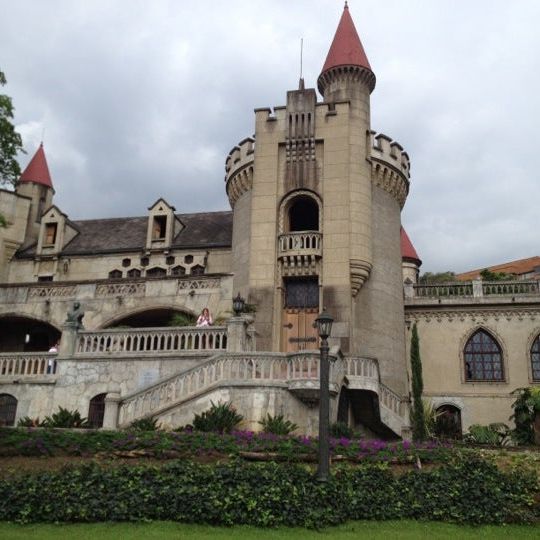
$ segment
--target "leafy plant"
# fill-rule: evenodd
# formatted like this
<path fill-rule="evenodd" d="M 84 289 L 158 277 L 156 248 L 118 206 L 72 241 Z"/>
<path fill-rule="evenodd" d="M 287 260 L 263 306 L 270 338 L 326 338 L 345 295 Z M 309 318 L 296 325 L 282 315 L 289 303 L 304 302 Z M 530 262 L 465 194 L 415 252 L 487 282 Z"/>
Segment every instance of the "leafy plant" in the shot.
<path fill-rule="evenodd" d="M 520 388 L 512 393 L 517 396 L 512 406 L 514 412 L 510 418 L 515 424 L 515 428 L 511 434 L 518 444 L 534 444 L 534 433 L 533 424 L 536 414 L 540 412 L 540 388 Z"/>
<path fill-rule="evenodd" d="M 78 410 L 71 411 L 60 406 L 59 405 L 59 410 L 50 416 L 46 416 L 41 425 L 44 427 L 53 428 L 84 428 L 88 427 L 88 422 L 86 418 L 82 418 Z"/>
<path fill-rule="evenodd" d="M 423 402 L 422 400 L 423 386 L 422 366 L 421 362 L 418 332 L 416 322 L 412 328 L 410 360 L 411 362 L 412 382 L 412 408 L 411 415 L 413 438 L 416 441 L 420 441 L 425 440 L 427 434 L 426 429 L 426 425 Z"/>
<path fill-rule="evenodd" d="M 199 414 L 196 414 L 193 421 L 193 426 L 195 430 L 206 432 L 210 432 L 229 433 L 243 420 L 243 416 L 238 413 L 231 403 L 221 403 L 215 404 L 211 401 L 211 408 Z"/>
<path fill-rule="evenodd" d="M 352 427 L 348 426 L 348 424 L 344 422 L 335 422 L 330 425 L 329 432 L 331 437 L 336 438 L 343 438 L 352 439 L 354 436 L 354 432 Z"/>
<path fill-rule="evenodd" d="M 437 411 L 430 400 L 423 399 L 422 403 L 424 414 L 425 431 L 428 438 L 434 438 L 436 435 L 438 418 L 441 416 Z"/>
<path fill-rule="evenodd" d="M 157 422 L 157 418 L 147 417 L 146 418 L 142 418 L 132 421 L 129 425 L 128 429 L 134 431 L 139 431 L 143 432 L 148 431 L 156 431 L 160 429 L 160 425 Z"/>
<path fill-rule="evenodd" d="M 192 315 L 188 313 L 182 312 L 175 312 L 171 317 L 169 321 L 169 326 L 178 327 L 191 326 L 195 326 L 196 322 L 196 318 Z"/>
<path fill-rule="evenodd" d="M 482 444 L 494 446 L 503 446 L 509 443 L 510 439 L 510 429 L 505 423 L 493 423 L 488 425 L 483 425 L 475 424 L 470 426 L 469 431 L 464 438 L 465 442 L 475 444 Z"/>
<path fill-rule="evenodd" d="M 298 425 L 294 423 L 289 420 L 285 420 L 284 415 L 278 415 L 274 416 L 267 414 L 268 415 L 258 422 L 263 428 L 264 433 L 272 433 L 278 435 L 287 435 L 299 428 Z"/>
<path fill-rule="evenodd" d="M 27 416 L 20 418 L 17 424 L 17 427 L 39 427 L 41 426 L 39 418 L 32 418 L 28 416 Z"/>

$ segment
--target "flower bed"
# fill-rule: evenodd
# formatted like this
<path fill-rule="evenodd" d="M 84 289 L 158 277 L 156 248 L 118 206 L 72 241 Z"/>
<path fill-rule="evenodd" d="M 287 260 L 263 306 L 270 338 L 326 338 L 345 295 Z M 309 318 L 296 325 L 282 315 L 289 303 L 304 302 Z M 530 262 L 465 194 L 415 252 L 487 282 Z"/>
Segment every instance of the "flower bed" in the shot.
<path fill-rule="evenodd" d="M 0 428 L 0 456 L 80 456 L 89 456 L 99 454 L 119 455 L 131 452 L 158 458 L 167 458 L 197 456 L 208 454 L 220 454 L 230 456 L 244 456 L 248 453 L 266 455 L 289 461 L 310 461 L 317 455 L 318 438 L 302 436 L 279 436 L 272 434 L 241 431 L 225 434 L 190 431 L 175 432 L 155 431 L 148 432 L 71 430 L 35 428 Z M 426 443 L 412 443 L 408 441 L 389 442 L 377 440 L 349 439 L 343 438 L 329 440 L 332 458 L 357 462 L 377 462 L 410 463 L 419 458 L 424 462 L 445 462 L 454 451 L 450 445 L 430 441 Z"/>

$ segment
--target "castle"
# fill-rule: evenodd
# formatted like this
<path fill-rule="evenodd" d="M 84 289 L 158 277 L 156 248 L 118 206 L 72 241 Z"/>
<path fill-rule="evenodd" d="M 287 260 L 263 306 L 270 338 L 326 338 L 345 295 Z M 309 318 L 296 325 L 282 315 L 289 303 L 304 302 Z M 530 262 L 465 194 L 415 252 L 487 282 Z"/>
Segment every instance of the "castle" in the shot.
<path fill-rule="evenodd" d="M 410 158 L 400 143 L 371 129 L 369 100 L 377 81 L 346 5 L 316 85 L 323 100 L 301 78 L 298 89 L 287 91 L 285 106 L 255 109 L 255 135 L 236 144 L 225 160 L 225 187 L 232 211 L 178 215 L 170 201 L 158 198 L 141 217 L 74 221 L 54 204 L 54 188 L 42 145 L 23 172 L 15 191 L 0 190 L 0 211 L 9 225 L 0 231 L 0 421 L 11 426 L 24 416 L 44 418 L 59 406 L 79 410 L 95 427 L 116 428 L 150 415 L 171 428 L 189 423 L 212 402 L 231 401 L 244 417 L 244 427 L 254 429 L 265 414 L 282 414 L 299 425 L 299 432 L 316 434 L 318 423 L 318 337 L 313 322 L 324 306 L 334 319 L 331 336 L 331 417 L 380 436 L 410 436 L 409 359 L 412 323 L 417 324 L 423 364 L 424 396 L 447 420 L 454 435 L 475 423 L 508 422 L 515 388 L 540 383 L 540 281 L 483 282 L 478 279 L 438 285 L 417 283 L 421 261 L 401 224 L 400 214 L 409 192 Z M 214 316 L 213 326 L 184 326 L 206 306 Z M 250 309 L 232 311 L 232 299 L 240 293 Z"/>

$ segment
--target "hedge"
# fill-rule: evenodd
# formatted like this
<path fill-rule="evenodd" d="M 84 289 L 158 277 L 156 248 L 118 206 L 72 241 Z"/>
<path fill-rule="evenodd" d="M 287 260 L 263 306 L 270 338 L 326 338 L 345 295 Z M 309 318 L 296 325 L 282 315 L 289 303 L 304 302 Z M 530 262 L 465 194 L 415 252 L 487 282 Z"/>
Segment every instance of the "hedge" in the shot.
<path fill-rule="evenodd" d="M 536 479 L 521 473 L 505 474 L 486 461 L 473 460 L 428 471 L 416 471 L 395 477 L 386 466 L 338 467 L 328 483 L 317 483 L 308 467 L 272 463 L 252 464 L 237 462 L 221 465 L 200 465 L 185 461 L 175 461 L 162 466 L 128 466 L 110 467 L 93 464 L 56 471 L 7 477 L 0 481 L 0 520 L 19 522 L 73 522 L 171 520 L 189 523 L 220 525 L 246 524 L 260 527 L 283 526 L 321 527 L 358 519 L 374 519 L 381 520 L 407 518 L 477 524 L 520 522 L 531 522 L 538 518 L 538 506 L 533 500 L 539 493 Z"/>

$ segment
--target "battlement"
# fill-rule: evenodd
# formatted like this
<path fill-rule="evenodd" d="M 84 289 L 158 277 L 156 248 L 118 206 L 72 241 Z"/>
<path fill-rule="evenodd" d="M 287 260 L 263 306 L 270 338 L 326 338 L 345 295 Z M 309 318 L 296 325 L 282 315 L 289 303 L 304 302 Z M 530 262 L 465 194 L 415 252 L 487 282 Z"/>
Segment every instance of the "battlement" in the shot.
<path fill-rule="evenodd" d="M 401 172 L 408 180 L 410 177 L 410 160 L 408 154 L 406 153 L 401 145 L 384 134 L 371 131 L 370 133 L 371 149 L 371 157 L 379 161 L 384 162 Z"/>
<path fill-rule="evenodd" d="M 252 184 L 255 143 L 255 137 L 249 137 L 244 139 L 231 149 L 226 159 L 225 166 L 225 178 L 227 195 L 232 206 L 243 193 L 251 188 Z"/>
<path fill-rule="evenodd" d="M 409 191 L 410 163 L 409 157 L 401 145 L 385 135 L 371 131 L 369 134 L 369 144 L 372 169 L 372 179 L 374 183 L 394 197 L 402 209 Z"/>

